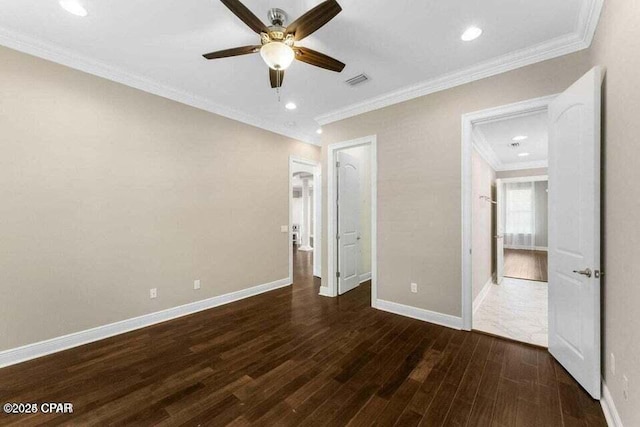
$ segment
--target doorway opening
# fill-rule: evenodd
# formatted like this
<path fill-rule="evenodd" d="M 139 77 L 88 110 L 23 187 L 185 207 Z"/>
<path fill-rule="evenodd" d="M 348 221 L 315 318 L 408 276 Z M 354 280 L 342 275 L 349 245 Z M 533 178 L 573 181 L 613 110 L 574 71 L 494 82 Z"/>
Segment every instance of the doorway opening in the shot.
<path fill-rule="evenodd" d="M 316 162 L 291 156 L 289 168 L 289 271 L 290 280 L 294 283 L 311 286 L 315 284 L 314 277 L 320 277 L 321 255 L 320 247 L 321 243 L 321 176 L 320 165 Z"/>
<path fill-rule="evenodd" d="M 374 135 L 360 139 L 328 145 L 327 197 L 328 201 L 327 242 L 327 256 L 328 274 L 325 287 L 321 288 L 320 294 L 333 297 L 344 294 L 361 286 L 370 286 L 372 305 L 375 306 L 377 273 L 376 262 L 377 165 L 376 160 L 376 139 Z"/>
<path fill-rule="evenodd" d="M 524 111 L 514 111 L 506 117 L 489 117 L 472 123 L 471 183 L 472 191 L 472 233 L 471 261 L 472 265 L 473 329 L 487 333 L 543 347 L 548 347 L 547 225 L 548 221 L 547 183 L 548 179 L 548 143 L 547 106 L 540 105 Z"/>
<path fill-rule="evenodd" d="M 503 193 L 509 191 L 502 185 L 496 185 L 495 193 L 474 195 L 474 180 L 472 164 L 474 145 L 479 157 L 483 147 L 473 135 L 480 125 L 546 112 L 546 128 L 548 137 L 548 282 L 525 281 L 547 287 L 547 345 L 550 353 L 585 389 L 595 400 L 601 397 L 600 279 L 600 237 L 601 95 L 604 70 L 597 65 L 559 95 L 527 101 L 463 115 L 462 120 L 462 313 L 463 329 L 470 330 L 475 327 L 474 310 L 483 305 L 482 296 L 490 295 L 483 284 L 474 290 L 474 276 L 477 272 L 473 262 L 474 255 L 491 256 L 492 250 L 479 255 L 473 247 L 474 227 L 476 236 L 495 237 L 495 242 L 489 241 L 493 247 L 504 245 L 504 234 L 517 234 L 535 227 L 522 224 L 530 223 L 532 201 L 523 201 L 509 208 L 524 218 L 514 222 L 510 231 L 501 222 L 503 215 L 493 214 L 497 223 L 493 236 L 474 226 L 479 214 L 474 217 L 474 202 L 488 204 L 494 212 L 499 211 L 492 206 L 502 205 Z M 525 144 L 517 144 L 527 140 L 527 134 L 517 132 L 499 148 L 531 158 L 533 150 L 520 151 Z M 504 291 L 507 280 L 522 280 L 504 278 L 504 260 L 499 259 L 503 251 L 497 250 L 494 271 L 497 284 L 487 281 L 487 287 Z M 533 181 L 529 178 L 527 191 L 514 186 L 512 196 L 525 200 L 531 198 Z M 499 327 L 503 324 L 502 308 L 493 313 Z M 490 163 L 490 153 L 482 152 L 484 160 Z M 520 297 L 522 301 L 534 298 Z"/>

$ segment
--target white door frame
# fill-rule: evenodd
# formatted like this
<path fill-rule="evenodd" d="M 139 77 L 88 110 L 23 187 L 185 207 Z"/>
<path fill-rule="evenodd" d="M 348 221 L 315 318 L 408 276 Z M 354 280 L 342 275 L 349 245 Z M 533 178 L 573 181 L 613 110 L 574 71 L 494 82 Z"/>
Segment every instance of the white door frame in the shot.
<path fill-rule="evenodd" d="M 320 294 L 326 296 L 335 297 L 339 294 L 336 277 L 336 267 L 337 242 L 335 238 L 337 228 L 336 187 L 336 158 L 337 152 L 343 149 L 370 145 L 371 193 L 371 294 L 373 308 L 377 299 L 377 142 L 376 135 L 371 135 L 362 138 L 331 144 L 327 148 L 327 256 L 328 276 L 325 282 L 327 287 L 321 287 Z"/>
<path fill-rule="evenodd" d="M 289 204 L 288 237 L 289 281 L 293 284 L 293 252 L 292 241 L 293 233 L 292 228 L 293 212 L 293 174 L 294 164 L 310 167 L 313 173 L 314 184 L 313 186 L 314 208 L 314 222 L 313 265 L 313 275 L 319 277 L 321 273 L 321 238 L 322 212 L 321 205 L 322 201 L 321 194 L 321 167 L 319 162 L 291 155 L 289 158 Z"/>
<path fill-rule="evenodd" d="M 471 254 L 472 244 L 472 173 L 471 164 L 473 141 L 473 125 L 477 124 L 506 119 L 548 110 L 549 103 L 559 95 L 551 95 L 470 113 L 462 115 L 462 192 L 462 307 L 462 330 L 472 330 L 473 302 L 472 279 L 472 258 Z"/>

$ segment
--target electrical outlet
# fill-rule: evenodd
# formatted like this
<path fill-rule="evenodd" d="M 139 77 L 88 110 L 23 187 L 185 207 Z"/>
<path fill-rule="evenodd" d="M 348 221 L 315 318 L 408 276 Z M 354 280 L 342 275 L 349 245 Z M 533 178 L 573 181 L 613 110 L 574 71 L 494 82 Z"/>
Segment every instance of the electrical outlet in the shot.
<path fill-rule="evenodd" d="M 200 289 L 201 288 L 201 284 L 199 279 L 194 281 L 194 290 Z"/>
<path fill-rule="evenodd" d="M 157 288 L 151 288 L 150 291 L 150 298 L 153 299 L 157 298 Z"/>
<path fill-rule="evenodd" d="M 411 283 L 411 291 L 412 293 L 416 293 L 418 292 L 417 285 L 416 283 Z"/>
<path fill-rule="evenodd" d="M 610 369 L 612 374 L 615 375 L 615 367 L 616 369 L 615 362 L 615 358 L 614 353 L 611 353 L 610 356 Z"/>
<path fill-rule="evenodd" d="M 625 374 L 622 378 L 623 380 L 623 394 L 624 400 L 628 400 L 629 396 L 628 381 L 628 379 Z"/>

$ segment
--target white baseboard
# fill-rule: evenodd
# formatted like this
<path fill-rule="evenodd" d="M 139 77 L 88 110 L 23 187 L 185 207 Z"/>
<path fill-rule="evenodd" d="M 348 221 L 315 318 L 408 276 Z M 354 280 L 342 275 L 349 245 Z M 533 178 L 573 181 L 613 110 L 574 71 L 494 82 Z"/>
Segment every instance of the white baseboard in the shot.
<path fill-rule="evenodd" d="M 333 296 L 329 288 L 325 286 L 321 286 L 319 290 L 319 295 L 327 297 L 333 297 Z"/>
<path fill-rule="evenodd" d="M 537 246 L 517 245 L 504 245 L 504 249 L 524 250 L 528 250 L 541 251 L 548 252 L 548 247 Z"/>
<path fill-rule="evenodd" d="M 287 278 L 230 293 L 202 300 L 117 322 L 39 342 L 0 352 L 0 368 L 12 365 L 110 337 L 201 311 L 243 299 L 290 285 L 290 278 Z"/>
<path fill-rule="evenodd" d="M 359 283 L 361 283 L 365 282 L 369 280 L 371 280 L 371 276 L 372 276 L 371 272 L 367 272 L 369 273 L 360 274 L 359 277 Z"/>
<path fill-rule="evenodd" d="M 623 427 L 623 425 L 620 417 L 615 406 L 613 399 L 607 386 L 603 378 L 602 383 L 602 397 L 600 401 L 605 418 L 609 427 Z"/>
<path fill-rule="evenodd" d="M 459 330 L 462 329 L 462 318 L 440 313 L 401 304 L 389 301 L 378 299 L 372 304 L 374 308 L 396 314 L 424 321 Z"/>
<path fill-rule="evenodd" d="M 482 289 L 476 297 L 473 302 L 473 314 L 475 314 L 477 310 L 485 299 L 491 288 L 491 286 L 494 282 L 492 276 L 485 284 Z"/>

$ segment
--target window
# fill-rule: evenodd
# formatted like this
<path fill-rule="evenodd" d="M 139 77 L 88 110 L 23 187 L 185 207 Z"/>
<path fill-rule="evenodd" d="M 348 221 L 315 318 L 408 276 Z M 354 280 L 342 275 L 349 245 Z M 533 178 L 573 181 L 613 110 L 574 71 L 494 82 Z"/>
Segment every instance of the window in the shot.
<path fill-rule="evenodd" d="M 510 183 L 506 184 L 506 192 L 505 196 L 506 208 L 506 222 L 505 230 L 507 234 L 533 234 L 535 225 L 534 208 L 534 187 L 532 182 L 525 182 L 521 183 Z"/>

